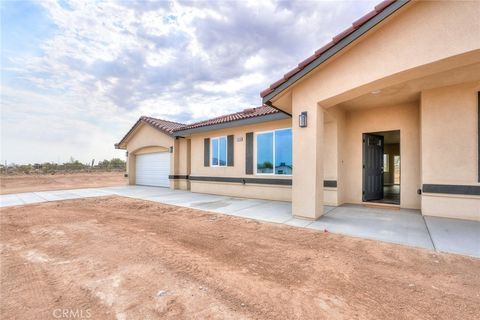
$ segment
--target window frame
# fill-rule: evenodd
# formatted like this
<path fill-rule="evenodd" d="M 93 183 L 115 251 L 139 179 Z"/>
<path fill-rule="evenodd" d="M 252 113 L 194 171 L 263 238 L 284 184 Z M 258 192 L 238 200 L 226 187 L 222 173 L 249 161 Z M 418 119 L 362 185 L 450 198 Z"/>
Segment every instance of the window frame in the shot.
<path fill-rule="evenodd" d="M 384 173 L 389 173 L 390 171 L 390 164 L 389 166 L 390 159 L 390 155 L 388 153 L 384 153 L 384 157 L 383 170 Z"/>
<path fill-rule="evenodd" d="M 288 177 L 292 177 L 292 174 L 276 174 L 275 171 L 275 155 L 276 151 L 275 144 L 275 133 L 276 131 L 280 131 L 291 130 L 292 132 L 292 140 L 293 138 L 293 132 L 292 127 L 288 127 L 284 128 L 281 128 L 269 130 L 254 132 L 254 174 L 260 176 L 269 176 Z M 264 134 L 266 133 L 272 133 L 273 155 L 273 172 L 271 173 L 260 173 L 256 170 L 258 170 L 257 155 L 257 136 L 260 134 Z M 293 171 L 293 158 L 292 160 L 292 173 Z M 294 149 L 293 148 L 293 144 L 292 145 L 292 149 Z M 292 150 L 292 155 L 294 151 Z"/>
<path fill-rule="evenodd" d="M 227 136 L 220 136 L 216 137 L 210 138 L 210 166 L 213 167 L 227 167 L 228 165 L 228 141 Z M 225 140 L 225 165 L 220 165 L 220 139 L 221 139 L 224 138 Z M 217 154 L 218 164 L 214 165 L 213 162 L 213 155 L 214 157 L 213 150 L 213 143 L 214 139 L 218 141 L 218 152 Z"/>

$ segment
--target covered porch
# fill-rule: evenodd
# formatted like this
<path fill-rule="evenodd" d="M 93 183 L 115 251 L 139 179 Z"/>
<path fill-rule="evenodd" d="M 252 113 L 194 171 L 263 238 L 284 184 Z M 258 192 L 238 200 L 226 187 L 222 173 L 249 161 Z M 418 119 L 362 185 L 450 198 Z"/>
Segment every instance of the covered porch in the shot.
<path fill-rule="evenodd" d="M 404 77 L 402 82 L 388 85 L 389 81 L 376 83 L 365 92 L 353 98 L 351 91 L 317 102 L 315 107 L 308 110 L 309 127 L 293 127 L 293 138 L 294 161 L 310 164 L 293 173 L 293 214 L 298 217 L 316 219 L 326 212 L 322 210 L 323 205 L 339 206 L 345 204 L 372 204 L 397 208 L 418 210 L 424 215 L 480 221 L 477 173 L 477 111 L 480 67 L 478 63 L 455 67 L 444 71 L 431 73 L 433 67 L 440 68 L 443 62 L 432 65 L 427 75 L 420 72 L 426 68 L 421 66 L 408 78 Z M 301 114 L 305 104 L 302 96 L 297 100 L 293 94 L 291 101 L 293 110 L 303 105 L 296 113 Z M 294 187 L 299 185 L 310 185 L 308 189 Z M 464 61 L 459 56 L 450 61 Z"/>

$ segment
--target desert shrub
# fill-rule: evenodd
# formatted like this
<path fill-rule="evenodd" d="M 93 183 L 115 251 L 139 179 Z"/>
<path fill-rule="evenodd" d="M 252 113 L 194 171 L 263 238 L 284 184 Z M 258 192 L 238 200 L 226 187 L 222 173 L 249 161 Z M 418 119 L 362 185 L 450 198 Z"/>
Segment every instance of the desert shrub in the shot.
<path fill-rule="evenodd" d="M 48 174 L 81 172 L 124 171 L 126 167 L 126 162 L 118 158 L 114 158 L 110 160 L 106 160 L 100 161 L 96 166 L 93 159 L 91 163 L 85 164 L 71 157 L 69 161 L 61 164 L 53 163 L 49 162 L 19 165 L 15 164 L 4 165 L 0 165 L 0 173 L 12 175 L 19 174 Z"/>

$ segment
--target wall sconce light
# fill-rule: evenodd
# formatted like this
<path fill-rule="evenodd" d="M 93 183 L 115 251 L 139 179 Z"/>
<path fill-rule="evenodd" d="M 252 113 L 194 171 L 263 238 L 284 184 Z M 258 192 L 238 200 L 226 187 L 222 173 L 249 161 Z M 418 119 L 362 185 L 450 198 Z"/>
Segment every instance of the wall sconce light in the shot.
<path fill-rule="evenodd" d="M 303 128 L 307 127 L 307 112 L 301 112 L 299 116 L 299 127 Z"/>
<path fill-rule="evenodd" d="M 173 153 L 173 152 L 174 149 L 172 145 L 169 149 L 169 152 L 172 153 Z"/>

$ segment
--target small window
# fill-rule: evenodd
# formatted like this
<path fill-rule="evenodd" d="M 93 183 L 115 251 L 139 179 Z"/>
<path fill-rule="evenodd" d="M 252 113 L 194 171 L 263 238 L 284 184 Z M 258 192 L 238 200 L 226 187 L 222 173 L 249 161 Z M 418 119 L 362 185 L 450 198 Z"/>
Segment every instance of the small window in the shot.
<path fill-rule="evenodd" d="M 214 166 L 226 166 L 227 164 L 227 137 L 220 137 L 216 138 L 212 138 L 211 141 L 212 148 L 211 157 L 211 165 Z"/>
<path fill-rule="evenodd" d="M 388 154 L 384 154 L 383 160 L 384 164 L 383 163 L 384 167 L 384 172 L 389 172 L 389 156 Z"/>
<path fill-rule="evenodd" d="M 290 128 L 288 129 L 283 129 L 274 131 L 259 133 L 256 136 L 256 173 L 259 174 L 284 175 L 291 175 L 293 167 L 292 162 L 292 132 Z"/>

